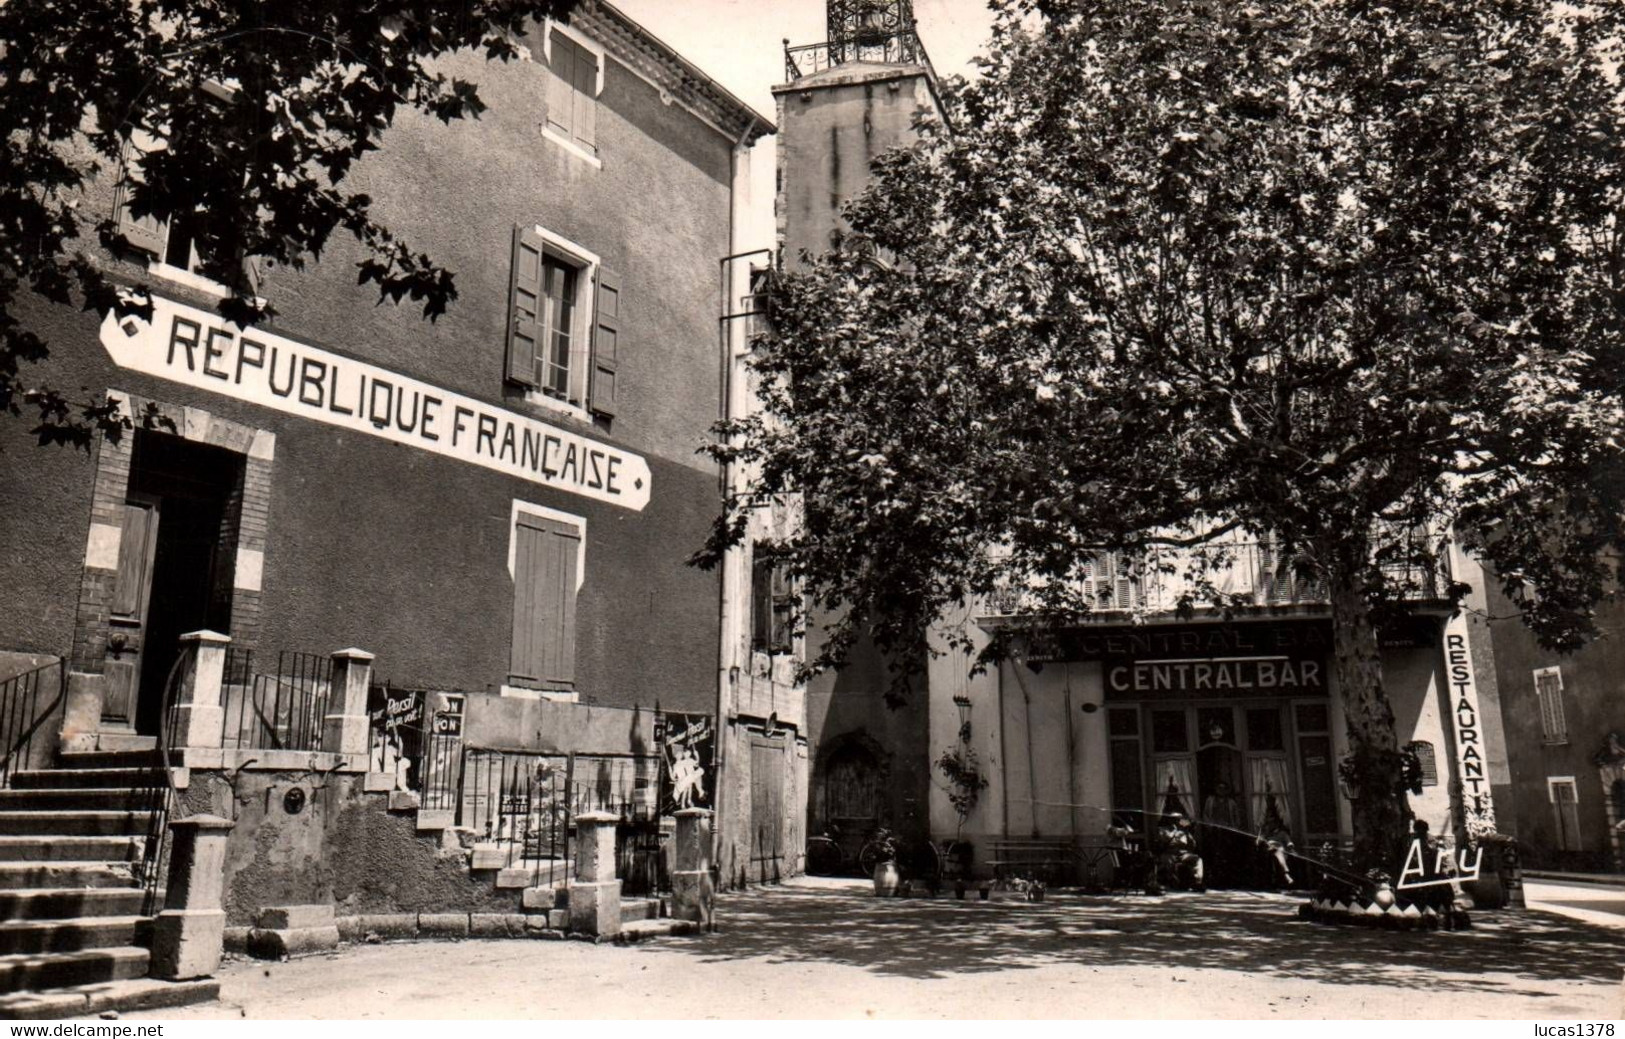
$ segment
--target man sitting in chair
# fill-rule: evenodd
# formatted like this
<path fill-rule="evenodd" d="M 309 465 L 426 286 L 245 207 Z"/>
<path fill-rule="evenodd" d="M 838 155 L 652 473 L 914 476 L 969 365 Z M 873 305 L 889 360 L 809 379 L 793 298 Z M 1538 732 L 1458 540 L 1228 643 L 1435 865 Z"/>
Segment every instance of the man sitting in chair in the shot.
<path fill-rule="evenodd" d="M 1157 852 L 1158 874 L 1173 886 L 1200 892 L 1206 890 L 1203 861 L 1198 849 L 1190 818 L 1181 812 L 1170 816 L 1164 816 L 1157 835 Z"/>

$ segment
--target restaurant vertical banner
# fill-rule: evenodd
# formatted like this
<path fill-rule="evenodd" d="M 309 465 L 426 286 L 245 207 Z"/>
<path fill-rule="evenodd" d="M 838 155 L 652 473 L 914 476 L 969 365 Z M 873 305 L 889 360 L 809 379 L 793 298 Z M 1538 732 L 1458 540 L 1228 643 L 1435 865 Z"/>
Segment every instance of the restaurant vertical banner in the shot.
<path fill-rule="evenodd" d="M 1464 611 L 1458 611 L 1446 624 L 1444 634 L 1446 677 L 1457 773 L 1456 779 L 1460 784 L 1462 818 L 1469 837 L 1496 832 L 1496 826 L 1474 667 L 1470 650 L 1468 622 Z"/>

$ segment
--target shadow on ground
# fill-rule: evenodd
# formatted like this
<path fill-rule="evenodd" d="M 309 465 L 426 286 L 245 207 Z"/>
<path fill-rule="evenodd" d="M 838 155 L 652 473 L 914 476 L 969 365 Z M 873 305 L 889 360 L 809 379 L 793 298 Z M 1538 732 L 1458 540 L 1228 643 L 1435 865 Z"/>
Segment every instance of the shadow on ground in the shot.
<path fill-rule="evenodd" d="M 1473 928 L 1459 932 L 1398 932 L 1299 921 L 1294 914 L 1299 900 L 1282 895 L 1234 892 L 1106 897 L 1055 895 L 1043 903 L 876 898 L 861 890 L 788 886 L 757 889 L 718 900 L 718 933 L 671 945 L 714 963 L 756 957 L 783 963 L 817 961 L 846 964 L 889 976 L 924 979 L 1063 964 L 1225 970 L 1335 984 L 1368 984 L 1462 991 L 1514 992 L 1516 980 L 1618 983 L 1624 958 L 1616 933 L 1536 911 L 1475 914 Z M 1549 998 L 1551 993 L 1531 989 L 1529 996 Z"/>

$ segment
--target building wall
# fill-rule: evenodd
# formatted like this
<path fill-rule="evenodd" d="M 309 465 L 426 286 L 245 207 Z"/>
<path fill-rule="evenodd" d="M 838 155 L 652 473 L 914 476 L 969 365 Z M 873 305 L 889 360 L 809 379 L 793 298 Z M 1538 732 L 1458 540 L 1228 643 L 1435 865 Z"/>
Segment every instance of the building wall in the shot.
<path fill-rule="evenodd" d="M 831 248 L 831 233 L 841 226 L 840 208 L 868 184 L 871 162 L 885 151 L 914 139 L 913 121 L 918 110 L 938 110 L 926 73 L 917 66 L 891 66 L 856 63 L 826 70 L 775 88 L 780 130 L 778 138 L 779 194 L 776 209 L 783 263 L 794 267 L 804 251 L 814 256 Z"/>
<path fill-rule="evenodd" d="M 976 862 L 985 873 L 995 837 L 1095 837 L 1104 832 L 1114 810 L 1130 803 L 1112 789 L 1108 709 L 1135 702 L 1161 707 L 1164 702 L 1110 693 L 1106 672 L 1112 660 L 1067 654 L 1069 659 L 1005 664 L 983 676 L 969 676 L 967 662 L 956 655 L 940 657 L 931 664 L 930 760 L 958 742 L 959 714 L 952 698 L 965 695 L 971 703 L 971 746 L 989 783 L 963 825 L 963 836 L 976 847 Z M 1437 834 L 1454 833 L 1460 824 L 1454 748 L 1438 621 L 1423 620 L 1411 631 L 1389 637 L 1383 653 L 1384 687 L 1392 703 L 1399 742 L 1425 741 L 1433 745 L 1438 779 L 1410 798 L 1411 810 Z M 1246 694 L 1220 698 L 1168 697 L 1166 706 L 1238 703 L 1324 703 L 1329 711 L 1331 760 L 1338 832 L 1345 839 L 1353 835 L 1350 805 L 1335 785 L 1335 765 L 1349 750 L 1341 696 L 1329 655 L 1321 658 L 1325 681 L 1324 696 Z M 930 814 L 932 834 L 939 840 L 952 837 L 960 823 L 940 776 L 933 776 Z M 1293 806 L 1300 807 L 1303 794 L 1293 717 L 1289 712 L 1284 720 Z M 1116 633 L 1126 642 L 1131 636 L 1192 631 L 1188 625 L 1152 625 Z M 1259 646 L 1268 644 L 1270 629 L 1259 623 L 1237 625 Z M 1300 633 L 1307 626 L 1324 628 L 1325 620 L 1300 619 L 1290 623 Z M 1109 646 L 1110 628 L 1089 629 L 1101 645 Z M 1295 819 L 1292 827 L 1300 843 L 1306 838 Z M 1189 655 L 1147 650 L 1152 657 Z M 1141 753 L 1145 768 L 1152 768 L 1149 751 Z M 1150 739 L 1142 720 L 1141 740 Z M 943 623 L 964 623 L 963 618 L 949 618 Z"/>
<path fill-rule="evenodd" d="M 307 271 L 263 270 L 263 294 L 280 312 L 267 328 L 567 428 L 577 421 L 525 400 L 502 380 L 512 227 L 537 223 L 591 250 L 622 277 L 619 410 L 612 422 L 582 428 L 587 435 L 646 456 L 654 477 L 650 504 L 639 514 L 442 457 L 117 368 L 97 341 L 98 318 L 26 299 L 21 318 L 51 342 L 53 359 L 32 375 L 53 385 L 130 391 L 176 410 L 189 405 L 274 436 L 259 649 L 325 652 L 357 644 L 378 654 L 378 674 L 405 686 L 495 689 L 507 674 L 513 593 L 507 568 L 511 503 L 517 499 L 585 517 L 588 543 L 577 620 L 577 687 L 586 701 L 629 706 L 658 696 L 668 709 L 713 710 L 718 639 L 718 578 L 686 566 L 686 557 L 703 542 L 716 506 L 717 472 L 695 449 L 721 409 L 717 260 L 728 251 L 732 138 L 702 122 L 612 57 L 607 60 L 597 122 L 601 170 L 540 136 L 546 67 L 536 61 L 493 65 L 467 53 L 441 62 L 441 72 L 476 80 L 490 109 L 481 119 L 451 124 L 404 112 L 379 151 L 360 163 L 348 187 L 371 194 L 378 218 L 455 271 L 459 296 L 445 316 L 430 324 L 411 306 L 375 306 L 375 294 L 354 284 L 358 247 L 339 236 Z M 0 616 L 0 648 L 66 654 L 70 649 L 92 510 L 91 493 L 98 453 L 34 447 L 25 422 L 0 423 L 0 482 L 9 505 L 0 517 L 0 585 L 13 607 Z M 113 209 L 111 177 L 93 183 L 84 205 L 95 216 Z M 208 309 L 211 298 L 156 280 L 156 292 Z M 142 265 L 97 254 L 116 278 L 145 279 Z"/>
<path fill-rule="evenodd" d="M 780 261 L 788 270 L 830 247 L 832 233 L 841 225 L 840 208 L 868 184 L 871 162 L 885 151 L 914 139 L 913 122 L 920 109 L 938 109 L 928 78 L 921 67 L 855 63 L 822 71 L 774 88 L 779 119 L 777 219 Z M 805 832 L 824 832 L 830 821 L 827 766 L 833 754 L 860 754 L 879 776 L 864 781 L 876 784 L 875 822 L 913 839 L 925 838 L 933 829 L 930 792 L 936 747 L 929 739 L 926 682 L 901 709 L 888 708 L 883 697 L 890 680 L 884 661 L 871 645 L 861 643 L 844 669 L 817 677 L 806 686 L 806 734 L 810 757 L 798 821 L 805 820 Z M 854 859 L 866 834 L 845 833 L 841 841 Z M 823 619 L 814 614 L 808 621 L 809 632 L 816 632 Z M 809 655 L 817 655 L 816 644 L 808 646 Z"/>
<path fill-rule="evenodd" d="M 1520 621 L 1512 604 L 1495 588 L 1490 599 L 1490 629 L 1493 634 L 1507 748 L 1513 779 L 1509 804 L 1502 809 L 1502 827 L 1518 836 L 1523 863 L 1529 867 L 1577 870 L 1617 870 L 1621 867 L 1613 851 L 1614 837 L 1608 826 L 1607 799 L 1611 794 L 1601 779 L 1595 756 L 1606 753 L 1610 733 L 1625 734 L 1625 697 L 1620 696 L 1625 668 L 1625 605 L 1604 606 L 1598 620 L 1604 636 L 1571 655 L 1542 650 L 1533 634 Z M 1561 671 L 1567 740 L 1551 743 L 1545 738 L 1533 671 L 1554 666 Z M 1577 796 L 1580 850 L 1566 852 L 1559 847 L 1556 818 L 1548 784 L 1551 777 L 1574 777 Z"/>

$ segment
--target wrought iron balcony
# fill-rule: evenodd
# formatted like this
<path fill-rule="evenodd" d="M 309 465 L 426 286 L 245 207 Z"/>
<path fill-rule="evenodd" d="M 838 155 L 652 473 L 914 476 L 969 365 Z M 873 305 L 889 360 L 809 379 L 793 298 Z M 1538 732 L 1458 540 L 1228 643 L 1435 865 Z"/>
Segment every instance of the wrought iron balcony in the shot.
<path fill-rule="evenodd" d="M 887 37 L 871 44 L 858 41 L 828 42 L 792 47 L 785 41 L 785 69 L 787 82 L 794 82 L 802 77 L 837 66 L 859 62 L 924 66 L 934 81 L 935 73 L 924 47 L 913 32 Z"/>
<path fill-rule="evenodd" d="M 1326 607 L 1329 600 L 1324 586 L 1299 574 L 1293 560 L 1274 542 L 1238 541 L 1202 550 L 1160 547 L 1135 557 L 1104 551 L 1083 563 L 1082 576 L 1068 583 L 1061 598 L 1082 613 L 1098 614 L 1101 621 L 1120 621 L 1125 615 L 1173 615 L 1186 608 L 1196 612 L 1274 607 Z M 1411 602 L 1442 601 L 1451 580 L 1447 557 L 1442 553 L 1432 569 L 1404 562 L 1382 566 L 1386 578 Z M 985 618 L 1030 615 L 1048 610 L 1055 601 L 1036 583 L 1010 582 L 984 598 L 976 614 Z"/>

